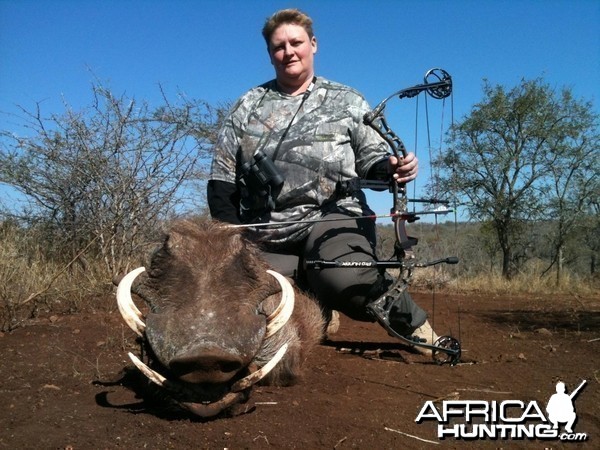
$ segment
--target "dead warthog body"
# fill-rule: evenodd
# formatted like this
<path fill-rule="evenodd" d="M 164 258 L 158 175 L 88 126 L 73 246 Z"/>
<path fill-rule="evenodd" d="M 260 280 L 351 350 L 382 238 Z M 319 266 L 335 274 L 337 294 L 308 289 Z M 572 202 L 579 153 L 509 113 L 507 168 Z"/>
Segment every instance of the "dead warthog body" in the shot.
<path fill-rule="evenodd" d="M 153 254 L 147 274 L 135 280 L 146 269 L 140 268 L 129 273 L 120 281 L 117 291 L 119 308 L 126 322 L 146 342 L 154 370 L 130 353 L 130 358 L 139 369 L 181 406 L 199 416 L 210 417 L 225 411 L 233 414 L 245 411 L 251 386 L 262 379 L 266 383 L 285 385 L 294 383 L 308 351 L 321 339 L 323 320 L 320 309 L 314 300 L 296 291 L 282 275 L 269 270 L 255 246 L 243 238 L 241 231 L 215 222 L 178 221 L 174 223 L 164 240 L 164 245 Z M 150 307 L 145 317 L 132 301 L 131 291 L 140 295 Z"/>

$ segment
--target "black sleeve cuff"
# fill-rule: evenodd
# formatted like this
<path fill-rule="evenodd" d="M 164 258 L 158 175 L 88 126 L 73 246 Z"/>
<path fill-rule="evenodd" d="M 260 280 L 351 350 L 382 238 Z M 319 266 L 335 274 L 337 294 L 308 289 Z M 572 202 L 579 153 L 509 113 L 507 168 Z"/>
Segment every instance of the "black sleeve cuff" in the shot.
<path fill-rule="evenodd" d="M 373 164 L 369 170 L 366 177 L 367 180 L 372 180 L 385 181 L 389 180 L 390 176 L 388 169 L 388 158 L 379 161 Z"/>
<path fill-rule="evenodd" d="M 239 212 L 240 196 L 237 186 L 233 183 L 215 180 L 209 180 L 207 187 L 207 199 L 210 212 L 213 219 L 233 224 L 240 224 Z"/>

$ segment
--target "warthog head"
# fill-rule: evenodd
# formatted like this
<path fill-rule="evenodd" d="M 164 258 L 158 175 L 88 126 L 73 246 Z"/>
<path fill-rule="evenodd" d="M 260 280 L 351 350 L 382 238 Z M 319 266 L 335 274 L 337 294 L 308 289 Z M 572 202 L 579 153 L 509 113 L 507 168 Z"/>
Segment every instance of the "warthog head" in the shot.
<path fill-rule="evenodd" d="M 161 247 L 152 255 L 148 272 L 142 266 L 123 277 L 117 288 L 118 306 L 125 321 L 144 341 L 149 350 L 152 369 L 130 352 L 130 359 L 151 381 L 162 387 L 167 395 L 184 408 L 201 417 L 211 417 L 226 411 L 232 415 L 249 409 L 246 404 L 252 386 L 261 380 L 266 383 L 285 385 L 295 382 L 307 353 L 321 338 L 323 323 L 321 311 L 313 300 L 295 290 L 287 279 L 278 273 L 268 270 L 256 247 L 244 239 L 240 231 L 215 222 L 194 223 L 189 221 L 180 221 L 173 224 Z M 149 306 L 149 312 L 144 316 L 132 301 L 131 291 L 142 297 Z"/>

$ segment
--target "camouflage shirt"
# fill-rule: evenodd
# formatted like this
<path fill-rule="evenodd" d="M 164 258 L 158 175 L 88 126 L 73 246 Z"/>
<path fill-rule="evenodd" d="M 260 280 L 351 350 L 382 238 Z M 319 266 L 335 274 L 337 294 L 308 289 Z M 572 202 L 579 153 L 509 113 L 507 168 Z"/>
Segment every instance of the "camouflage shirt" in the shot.
<path fill-rule="evenodd" d="M 210 179 L 238 184 L 240 190 L 246 189 L 240 182 L 240 167 L 246 162 L 251 161 L 255 152 L 260 150 L 273 160 L 276 167 L 285 179 L 282 189 L 275 201 L 275 208 L 254 221 L 268 220 L 280 222 L 316 219 L 330 212 L 343 210 L 351 214 L 371 213 L 362 192 L 346 193 L 339 186 L 356 177 L 365 178 L 372 165 L 388 156 L 388 146 L 373 129 L 363 124 L 363 116 L 370 108 L 363 96 L 349 87 L 318 77 L 312 90 L 303 95 L 291 96 L 278 91 L 274 80 L 250 90 L 235 103 L 219 133 L 215 147 Z M 292 224 L 283 226 L 256 228 L 257 237 L 274 245 L 298 242 L 306 237 L 310 231 L 310 224 Z M 242 193 L 241 210 L 247 207 Z"/>

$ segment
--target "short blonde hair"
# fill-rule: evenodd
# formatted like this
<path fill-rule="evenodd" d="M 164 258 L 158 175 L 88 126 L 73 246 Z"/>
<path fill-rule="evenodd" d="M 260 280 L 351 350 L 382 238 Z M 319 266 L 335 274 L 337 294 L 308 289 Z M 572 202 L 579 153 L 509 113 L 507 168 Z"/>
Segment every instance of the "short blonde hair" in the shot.
<path fill-rule="evenodd" d="M 268 48 L 270 44 L 270 39 L 275 30 L 280 26 L 284 24 L 294 24 L 303 27 L 311 40 L 314 35 L 312 24 L 312 20 L 308 15 L 297 9 L 284 9 L 274 13 L 273 15 L 266 20 L 262 30 L 262 33 Z"/>

